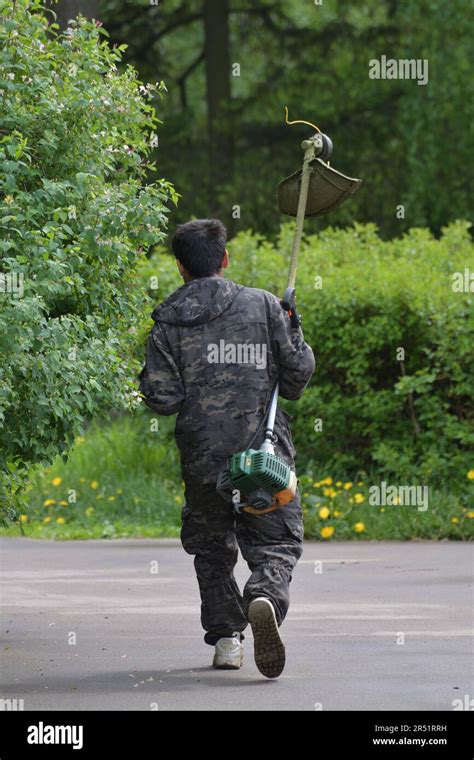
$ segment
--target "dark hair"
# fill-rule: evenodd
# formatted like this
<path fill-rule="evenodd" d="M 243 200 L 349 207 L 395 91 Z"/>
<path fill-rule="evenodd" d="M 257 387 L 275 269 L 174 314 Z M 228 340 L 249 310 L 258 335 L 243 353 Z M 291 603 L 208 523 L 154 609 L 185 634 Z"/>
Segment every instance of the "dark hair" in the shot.
<path fill-rule="evenodd" d="M 178 226 L 172 241 L 172 249 L 176 257 L 192 277 L 196 278 L 214 275 L 220 270 L 226 247 L 227 233 L 226 229 L 222 222 L 216 219 L 201 219 L 187 222 Z"/>

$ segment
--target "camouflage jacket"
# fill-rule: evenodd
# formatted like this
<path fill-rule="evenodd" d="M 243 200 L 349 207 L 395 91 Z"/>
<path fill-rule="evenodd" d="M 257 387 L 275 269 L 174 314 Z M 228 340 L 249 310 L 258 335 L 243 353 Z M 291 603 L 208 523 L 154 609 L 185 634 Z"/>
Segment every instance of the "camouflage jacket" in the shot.
<path fill-rule="evenodd" d="M 220 276 L 194 279 L 178 289 L 153 311 L 152 316 L 155 322 L 148 339 L 145 365 L 140 374 L 140 390 L 148 406 L 160 415 L 178 414 L 175 429 L 176 440 L 180 451 L 183 478 L 188 484 L 213 483 L 231 454 L 249 447 L 258 448 L 263 439 L 264 419 L 275 383 L 279 381 L 281 397 L 294 400 L 301 396 L 314 371 L 315 363 L 312 350 L 304 341 L 301 329 L 291 328 L 289 316 L 283 311 L 279 299 L 267 291 L 242 286 Z M 288 421 L 289 415 L 278 408 L 275 426 L 277 438 L 275 453 L 293 465 L 295 453 Z"/>

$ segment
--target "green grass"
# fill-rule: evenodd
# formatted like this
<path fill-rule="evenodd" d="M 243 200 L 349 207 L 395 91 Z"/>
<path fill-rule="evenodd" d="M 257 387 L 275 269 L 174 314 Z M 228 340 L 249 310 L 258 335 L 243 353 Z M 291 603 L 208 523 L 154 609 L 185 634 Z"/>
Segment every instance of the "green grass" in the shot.
<path fill-rule="evenodd" d="M 329 484 L 314 480 L 307 475 L 301 479 L 305 531 L 307 538 L 321 538 L 325 540 L 382 540 L 439 539 L 470 540 L 474 537 L 474 511 L 468 507 L 467 491 L 474 488 L 472 481 L 460 495 L 430 488 L 427 509 L 423 511 L 416 506 L 405 506 L 395 505 L 375 506 L 370 503 L 370 485 L 380 483 L 381 478 L 374 475 L 353 483 L 335 478 Z M 324 531 L 328 529 L 326 539 Z"/>
<path fill-rule="evenodd" d="M 133 417 L 122 416 L 103 426 L 93 425 L 83 438 L 78 438 L 67 462 L 57 458 L 51 467 L 32 470 L 28 490 L 29 511 L 22 519 L 26 521 L 0 530 L 3 535 L 13 535 L 21 529 L 25 535 L 32 537 L 70 539 L 112 537 L 158 537 L 179 535 L 180 510 L 184 500 L 179 464 L 175 447 L 172 441 L 172 420 L 159 418 L 157 432 L 151 430 L 152 415 L 145 411 Z"/>
<path fill-rule="evenodd" d="M 178 457 L 172 434 L 174 419 L 159 418 L 157 432 L 152 427 L 153 414 L 143 409 L 135 417 L 121 416 L 102 426 L 92 424 L 84 437 L 77 440 L 67 462 L 59 458 L 48 468 L 35 468 L 31 473 L 28 493 L 29 509 L 21 521 L 0 529 L 2 535 L 24 535 L 34 538 L 69 539 L 140 537 L 178 537 L 180 529 L 181 510 L 184 500 Z M 474 538 L 474 514 L 471 503 L 474 480 L 468 478 L 453 491 L 431 489 L 428 509 L 423 512 L 412 506 L 371 506 L 369 502 L 369 485 L 380 481 L 380 475 L 362 476 L 345 489 L 346 479 L 337 473 L 326 484 L 316 480 L 328 478 L 327 472 L 316 477 L 299 471 L 306 538 L 331 541 L 352 539 L 359 540 L 443 539 L 468 540 Z"/>

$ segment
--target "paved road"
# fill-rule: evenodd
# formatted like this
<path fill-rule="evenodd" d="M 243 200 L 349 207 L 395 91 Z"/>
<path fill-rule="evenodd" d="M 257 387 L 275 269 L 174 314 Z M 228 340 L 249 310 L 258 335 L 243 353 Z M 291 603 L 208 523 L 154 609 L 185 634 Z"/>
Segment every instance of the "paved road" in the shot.
<path fill-rule="evenodd" d="M 307 543 L 292 584 L 292 606 L 282 629 L 287 648 L 287 668 L 279 680 L 270 681 L 260 676 L 253 661 L 250 628 L 246 641 L 246 663 L 240 672 L 214 671 L 210 666 L 212 651 L 202 640 L 197 590 L 192 561 L 175 540 L 150 540 L 57 542 L 4 538 L 0 542 L 3 583 L 0 599 L 2 605 L 0 697 L 24 699 L 24 709 L 73 709 L 176 710 L 284 709 L 323 710 L 452 710 L 452 701 L 474 693 L 472 678 L 472 606 L 473 546 L 459 543 Z M 236 574 L 239 582 L 246 581 L 246 566 L 240 560 Z"/>

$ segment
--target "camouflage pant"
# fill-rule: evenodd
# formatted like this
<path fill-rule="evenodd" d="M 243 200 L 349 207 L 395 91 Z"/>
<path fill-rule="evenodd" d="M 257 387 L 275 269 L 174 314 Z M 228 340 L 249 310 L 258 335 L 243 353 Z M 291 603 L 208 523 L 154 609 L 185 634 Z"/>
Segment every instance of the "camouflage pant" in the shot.
<path fill-rule="evenodd" d="M 303 522 L 298 493 L 290 504 L 264 515 L 256 516 L 245 513 L 236 514 L 232 506 L 217 494 L 213 485 L 188 486 L 186 488 L 186 503 L 182 510 L 181 541 L 186 552 L 195 556 L 194 563 L 200 590 L 201 602 L 201 623 L 206 632 L 204 641 L 212 646 L 222 637 L 227 637 L 238 631 L 242 640 L 242 632 L 247 625 L 246 612 L 250 602 L 254 597 L 265 596 L 273 602 L 279 626 L 285 618 L 289 605 L 289 584 L 292 578 L 292 572 L 303 551 Z M 238 556 L 238 547 L 247 563 L 251 573 L 242 594 L 233 575 Z"/>

